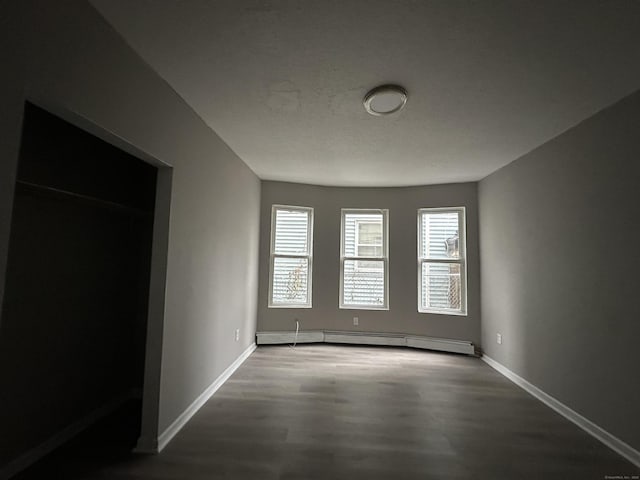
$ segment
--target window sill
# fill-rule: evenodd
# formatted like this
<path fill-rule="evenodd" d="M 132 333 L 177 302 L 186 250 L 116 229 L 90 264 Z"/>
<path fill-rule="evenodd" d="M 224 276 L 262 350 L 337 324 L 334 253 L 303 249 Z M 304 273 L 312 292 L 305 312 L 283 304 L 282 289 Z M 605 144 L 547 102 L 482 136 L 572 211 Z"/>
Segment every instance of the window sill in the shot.
<path fill-rule="evenodd" d="M 363 310 L 384 311 L 388 311 L 390 307 L 386 306 L 378 307 L 373 306 L 357 305 L 340 305 L 339 308 L 345 310 Z"/>
<path fill-rule="evenodd" d="M 277 309 L 281 308 L 290 309 L 311 309 L 312 305 L 293 304 L 291 305 L 268 305 L 268 308 L 273 308 Z"/>
<path fill-rule="evenodd" d="M 447 315 L 452 316 L 464 316 L 464 317 L 468 316 L 468 312 L 451 311 L 445 310 L 418 310 L 418 313 L 425 314 Z"/>

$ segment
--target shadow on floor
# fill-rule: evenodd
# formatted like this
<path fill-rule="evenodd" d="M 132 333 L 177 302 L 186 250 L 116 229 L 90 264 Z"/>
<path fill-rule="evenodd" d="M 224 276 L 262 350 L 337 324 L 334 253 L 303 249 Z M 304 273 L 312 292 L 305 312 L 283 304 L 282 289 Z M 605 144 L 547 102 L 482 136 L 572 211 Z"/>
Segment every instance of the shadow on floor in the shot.
<path fill-rule="evenodd" d="M 126 462 L 133 456 L 132 451 L 135 446 L 140 431 L 141 411 L 141 400 L 131 400 L 120 408 L 48 455 L 27 469 L 14 476 L 12 480 L 60 479 L 69 480 L 76 480 L 93 476 L 106 467 L 115 463 Z"/>

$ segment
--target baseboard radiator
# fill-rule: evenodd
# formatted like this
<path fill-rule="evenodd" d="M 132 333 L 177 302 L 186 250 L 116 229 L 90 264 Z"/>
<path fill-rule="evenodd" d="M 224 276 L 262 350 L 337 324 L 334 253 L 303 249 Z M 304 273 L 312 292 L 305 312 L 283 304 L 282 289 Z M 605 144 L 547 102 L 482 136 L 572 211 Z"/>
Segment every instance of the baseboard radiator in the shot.
<path fill-rule="evenodd" d="M 373 345 L 394 346 L 399 346 L 472 355 L 476 354 L 472 342 L 456 340 L 403 334 L 346 331 L 315 330 L 299 332 L 296 338 L 296 333 L 287 331 L 256 332 L 256 344 L 261 345 L 319 343 Z"/>

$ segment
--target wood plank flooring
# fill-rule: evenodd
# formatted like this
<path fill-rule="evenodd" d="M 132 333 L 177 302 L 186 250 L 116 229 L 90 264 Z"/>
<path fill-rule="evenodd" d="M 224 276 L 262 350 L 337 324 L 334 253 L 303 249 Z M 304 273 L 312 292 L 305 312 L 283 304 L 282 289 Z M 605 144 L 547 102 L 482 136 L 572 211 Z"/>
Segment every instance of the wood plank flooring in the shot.
<path fill-rule="evenodd" d="M 139 479 L 327 480 L 498 479 L 598 479 L 618 475 L 633 478 L 640 470 L 532 397 L 478 359 L 465 356 L 399 348 L 320 345 L 301 345 L 294 349 L 287 346 L 261 346 L 216 393 L 159 456 L 136 455 L 99 462 L 77 474 L 72 461 L 43 464 L 20 476 L 20 480 L 39 478 L 134 480 Z"/>

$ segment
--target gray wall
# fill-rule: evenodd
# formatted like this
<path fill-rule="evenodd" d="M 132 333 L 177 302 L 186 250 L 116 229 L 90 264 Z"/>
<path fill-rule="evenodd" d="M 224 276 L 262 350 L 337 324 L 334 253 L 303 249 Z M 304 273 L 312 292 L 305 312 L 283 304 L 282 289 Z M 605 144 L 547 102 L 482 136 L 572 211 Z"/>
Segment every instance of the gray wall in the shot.
<path fill-rule="evenodd" d="M 0 78 L 0 129 L 0 289 L 4 284 L 8 239 L 23 103 L 28 99 L 148 159 L 153 158 L 173 168 L 173 176 L 160 172 L 159 189 L 168 195 L 156 203 L 167 215 L 155 219 L 153 260 L 156 264 L 166 261 L 166 300 L 163 307 L 150 305 L 150 316 L 156 316 L 150 327 L 151 348 L 146 352 L 161 354 L 153 363 L 162 369 L 145 376 L 145 408 L 159 407 L 158 416 L 144 427 L 150 439 L 170 425 L 183 410 L 253 342 L 257 308 L 260 181 L 248 168 L 184 102 L 181 98 L 134 53 L 88 3 L 80 0 L 50 2 L 28 1 L 2 3 L 0 43 L 3 74 Z M 165 293 L 156 278 L 152 280 L 151 297 L 161 298 Z M 159 384 L 160 398 L 150 398 L 151 383 Z M 241 331 L 240 342 L 233 341 L 236 327 Z M 157 251 L 166 243 L 168 234 L 168 252 Z"/>
<path fill-rule="evenodd" d="M 640 93 L 635 93 L 481 181 L 479 185 L 479 206 L 481 229 L 483 346 L 487 354 L 519 375 L 634 447 L 640 449 L 639 407 L 640 397 L 638 342 L 640 338 L 640 305 L 636 298 L 639 292 L 640 246 L 640 135 Z M 495 342 L 498 331 L 503 334 L 503 345 Z"/>
<path fill-rule="evenodd" d="M 299 319 L 303 330 L 325 329 L 407 333 L 480 342 L 478 238 L 477 207 L 477 185 L 473 183 L 401 188 L 350 188 L 324 187 L 268 181 L 262 184 L 260 263 L 260 284 L 258 326 L 259 331 L 295 330 L 295 318 Z M 417 312 L 417 208 L 440 206 L 465 206 L 467 210 L 468 292 L 468 316 L 425 314 Z M 340 236 L 340 208 L 389 208 L 389 311 L 339 309 Z M 268 308 L 270 217 L 272 204 L 307 206 L 314 208 L 313 309 L 296 309 Z M 359 316 L 359 327 L 353 327 L 353 316 Z"/>

